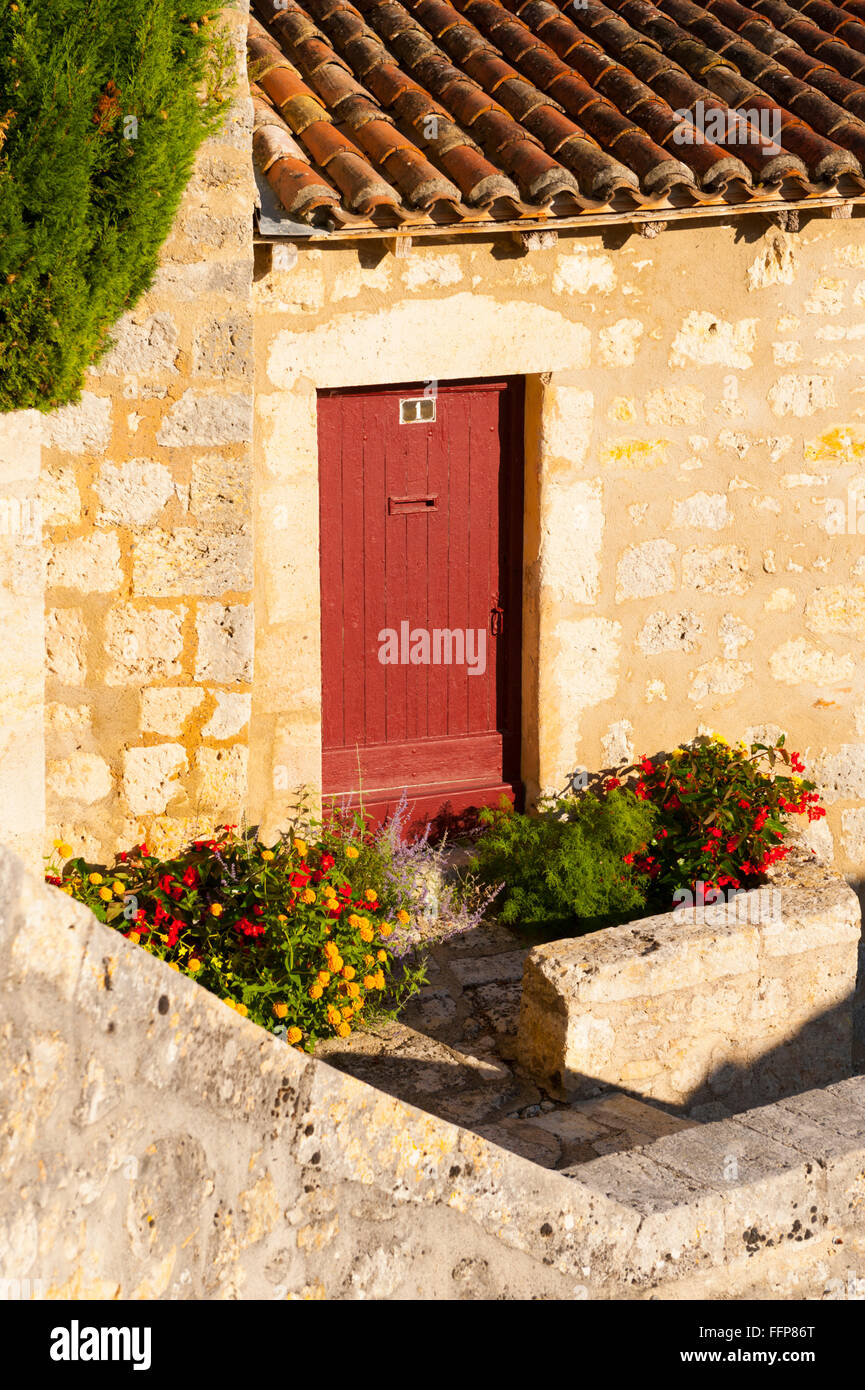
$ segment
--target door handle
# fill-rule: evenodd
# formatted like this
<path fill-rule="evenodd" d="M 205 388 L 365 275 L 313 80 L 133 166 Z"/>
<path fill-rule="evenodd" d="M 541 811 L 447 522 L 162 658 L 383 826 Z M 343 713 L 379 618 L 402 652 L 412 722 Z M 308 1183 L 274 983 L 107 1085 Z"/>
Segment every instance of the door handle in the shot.
<path fill-rule="evenodd" d="M 497 593 L 493 595 L 491 602 L 490 623 L 490 631 L 493 636 L 500 636 L 503 630 L 504 616 L 504 611 L 499 602 L 499 595 Z"/>

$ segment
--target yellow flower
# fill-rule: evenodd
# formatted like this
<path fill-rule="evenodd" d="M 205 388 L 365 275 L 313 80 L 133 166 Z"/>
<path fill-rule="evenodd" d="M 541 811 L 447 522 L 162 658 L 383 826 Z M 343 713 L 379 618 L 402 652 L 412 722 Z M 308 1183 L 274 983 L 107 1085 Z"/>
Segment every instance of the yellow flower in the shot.
<path fill-rule="evenodd" d="M 112 900 L 113 895 L 111 889 L 104 885 L 99 891 L 98 896 L 104 901 L 108 902 Z"/>
<path fill-rule="evenodd" d="M 353 982 L 348 985 L 348 994 L 350 998 L 357 998 L 360 993 L 360 986 L 355 982 Z"/>
<path fill-rule="evenodd" d="M 190 972 L 195 973 L 201 969 L 202 963 L 200 959 L 193 957 L 188 961 L 188 968 Z"/>
<path fill-rule="evenodd" d="M 366 943 L 371 943 L 374 938 L 374 933 L 371 927 L 367 926 L 362 926 L 359 934 L 362 941 Z"/>
<path fill-rule="evenodd" d="M 400 924 L 405 925 L 410 921 L 409 914 L 404 910 L 400 910 L 397 914 L 397 919 Z"/>
<path fill-rule="evenodd" d="M 261 855 L 262 859 L 266 862 L 272 861 L 275 857 L 273 851 L 269 850 L 263 850 Z"/>
<path fill-rule="evenodd" d="M 337 1008 L 330 1004 L 327 1009 L 327 1020 L 332 1026 L 336 1026 L 339 1023 L 341 1016 Z"/>
<path fill-rule="evenodd" d="M 394 930 L 392 925 L 388 923 L 382 923 L 379 928 L 380 935 L 385 938 L 389 937 Z"/>
<path fill-rule="evenodd" d="M 343 958 L 338 954 L 329 958 L 333 973 L 337 974 L 342 971 L 344 964 Z"/>
<path fill-rule="evenodd" d="M 364 896 L 366 901 L 372 903 L 377 902 L 377 894 L 375 890 L 369 889 L 365 891 Z"/>
<path fill-rule="evenodd" d="M 222 905 L 218 903 L 212 903 L 209 909 L 211 915 L 218 917 L 222 915 L 223 911 Z"/>
<path fill-rule="evenodd" d="M 323 970 L 319 970 L 317 977 L 318 983 L 325 987 L 330 983 L 331 976 L 329 971 Z"/>
<path fill-rule="evenodd" d="M 354 928 L 361 926 L 361 919 L 356 913 L 350 913 L 347 919 L 348 925 Z"/>
<path fill-rule="evenodd" d="M 299 838 L 294 838 L 293 845 L 295 849 L 301 857 L 305 857 L 307 853 L 307 846 L 306 842 Z"/>
<path fill-rule="evenodd" d="M 282 914 L 278 914 L 277 921 L 282 922 L 287 922 L 288 919 L 286 915 Z"/>
<path fill-rule="evenodd" d="M 323 992 L 322 985 L 315 983 L 310 986 L 308 993 L 311 999 L 316 1000 L 322 996 Z"/>
<path fill-rule="evenodd" d="M 379 990 L 383 990 L 385 986 L 385 978 L 380 968 L 376 973 L 374 980 L 375 988 Z"/>
<path fill-rule="evenodd" d="M 345 1006 L 342 1010 L 342 1015 L 343 1019 L 347 1020 L 353 1017 L 354 1011 L 350 1006 Z"/>
<path fill-rule="evenodd" d="M 377 960 L 383 963 L 388 959 L 386 950 L 380 949 L 377 953 Z"/>
<path fill-rule="evenodd" d="M 314 890 L 310 888 L 306 888 L 301 895 L 301 901 L 306 904 L 310 904 L 314 903 L 316 899 L 316 895 Z"/>
<path fill-rule="evenodd" d="M 74 890 L 71 885 L 65 885 L 61 887 L 61 891 L 71 896 Z"/>
<path fill-rule="evenodd" d="M 244 1004 L 240 1003 L 235 1006 L 237 1013 L 242 1017 L 246 1017 L 248 1014 L 248 1009 Z"/>
<path fill-rule="evenodd" d="M 339 1037 L 348 1037 L 351 1032 L 350 1024 L 346 1021 L 342 1021 L 339 1025 L 336 1030 Z"/>
<path fill-rule="evenodd" d="M 349 965 L 344 967 L 341 973 L 342 973 L 344 979 L 350 981 L 355 978 L 356 972 L 354 968 Z"/>
<path fill-rule="evenodd" d="M 231 999 L 227 998 L 222 1002 L 228 1007 L 232 1009 L 236 1010 L 237 1006 L 235 1002 Z"/>
<path fill-rule="evenodd" d="M 287 1041 L 291 1044 L 295 1044 L 301 1040 L 303 1035 L 301 1029 L 295 1026 L 293 1026 L 288 1029 L 287 1036 Z"/>
<path fill-rule="evenodd" d="M 374 964 L 374 956 L 370 954 L 366 954 L 364 957 L 364 962 L 365 966 L 370 966 Z"/>
<path fill-rule="evenodd" d="M 346 857 L 352 860 L 359 858 L 359 850 L 355 846 L 351 845 L 346 848 Z"/>
<path fill-rule="evenodd" d="M 54 840 L 53 845 L 64 858 L 67 858 L 71 856 L 73 852 L 72 846 L 62 840 Z"/>
<path fill-rule="evenodd" d="M 134 932 L 130 932 L 127 939 L 135 944 L 138 944 L 140 940 L 140 937 L 138 933 L 133 931 Z"/>
<path fill-rule="evenodd" d="M 369 990 L 375 987 L 375 981 L 373 977 L 368 974 L 363 977 L 363 984 L 365 989 Z"/>
<path fill-rule="evenodd" d="M 114 893 L 119 896 L 121 896 L 126 892 L 125 885 L 119 880 L 115 880 L 111 886 Z"/>
<path fill-rule="evenodd" d="M 286 1017 L 288 1012 L 288 1007 L 286 1003 L 282 1002 L 278 1002 L 273 1005 L 273 1013 L 277 1018 L 282 1019 Z"/>
<path fill-rule="evenodd" d="M 89 876 L 89 883 L 96 885 L 103 883 L 103 879 L 101 875 L 97 873 L 91 873 Z"/>

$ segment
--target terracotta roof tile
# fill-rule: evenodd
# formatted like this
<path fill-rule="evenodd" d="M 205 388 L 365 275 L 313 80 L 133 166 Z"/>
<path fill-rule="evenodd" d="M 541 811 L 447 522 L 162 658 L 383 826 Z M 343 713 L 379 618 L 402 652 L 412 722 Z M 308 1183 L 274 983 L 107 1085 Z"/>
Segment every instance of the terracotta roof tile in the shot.
<path fill-rule="evenodd" d="M 564 0 L 255 0 L 247 48 L 256 115 L 253 157 L 291 218 L 334 228 L 549 223 L 581 216 L 701 208 L 722 203 L 736 209 L 819 198 L 865 196 L 865 0 L 757 0 L 749 5 L 733 0 L 580 0 L 579 8 Z"/>

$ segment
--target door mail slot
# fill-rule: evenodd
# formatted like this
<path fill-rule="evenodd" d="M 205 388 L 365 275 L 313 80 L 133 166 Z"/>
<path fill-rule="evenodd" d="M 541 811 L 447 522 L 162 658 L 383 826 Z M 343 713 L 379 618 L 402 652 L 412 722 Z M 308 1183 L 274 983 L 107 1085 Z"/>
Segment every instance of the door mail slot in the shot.
<path fill-rule="evenodd" d="M 388 511 L 389 515 L 428 512 L 437 509 L 437 494 L 408 497 L 388 497 Z"/>

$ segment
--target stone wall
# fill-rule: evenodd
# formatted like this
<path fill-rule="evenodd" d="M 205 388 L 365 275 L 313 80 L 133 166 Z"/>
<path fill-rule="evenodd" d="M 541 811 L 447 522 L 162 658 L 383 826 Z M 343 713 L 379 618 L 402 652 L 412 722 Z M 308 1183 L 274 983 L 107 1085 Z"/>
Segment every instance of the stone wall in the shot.
<path fill-rule="evenodd" d="M 680 1297 L 811 1296 L 830 1271 L 843 1276 L 862 1244 L 865 1173 L 865 1087 L 860 1079 L 715 1124 L 693 1126 L 639 1148 L 594 1160 L 567 1174 L 548 1170 L 288 1047 L 92 916 L 85 908 L 26 873 L 19 859 L 0 846 L 0 1279 L 52 1299 L 567 1299 Z"/>
<path fill-rule="evenodd" d="M 35 410 L 0 415 L 0 630 L 3 636 L 3 679 L 0 685 L 0 836 L 37 871 L 41 868 L 45 823 L 44 765 L 45 761 L 44 709 L 45 672 L 44 659 L 44 581 L 42 563 L 42 522 L 39 492 L 41 449 L 41 418 Z"/>
<path fill-rule="evenodd" d="M 49 830 L 90 855 L 113 850 L 146 830 L 155 843 L 171 840 L 199 815 L 235 819 L 246 798 L 247 739 L 253 654 L 252 573 L 252 206 L 250 105 L 245 76 L 246 0 L 222 14 L 235 39 L 238 97 L 222 130 L 202 146 L 152 288 L 114 330 L 115 347 L 88 377 L 79 403 L 46 417 L 42 485 L 47 547 L 47 790 Z"/>
<path fill-rule="evenodd" d="M 320 686 L 316 389 L 514 373 L 527 378 L 523 713 L 523 774 L 530 794 L 559 787 L 576 765 L 599 769 L 636 753 L 668 749 L 708 728 L 733 738 L 783 732 L 816 769 L 831 811 L 813 841 L 853 878 L 865 870 L 865 564 L 859 534 L 835 531 L 827 500 L 855 509 L 865 490 L 865 434 L 860 397 L 865 321 L 865 248 L 861 221 L 802 215 L 801 232 L 783 232 L 759 216 L 672 225 L 650 240 L 628 227 L 563 234 L 555 246 L 527 254 L 504 238 L 416 240 L 408 257 L 395 257 L 384 242 L 282 244 L 261 261 L 254 289 L 256 332 L 256 684 L 253 700 L 250 795 L 254 814 L 275 827 L 286 817 L 297 785 L 318 786 L 320 774 Z"/>
<path fill-rule="evenodd" d="M 525 961 L 518 1041 L 518 1058 L 529 1074 L 556 1095 L 577 1098 L 595 1093 L 599 1082 L 687 1110 L 715 1101 L 738 1110 L 840 1080 L 853 1070 L 854 1017 L 861 915 L 857 897 L 848 886 L 797 850 L 773 875 L 769 886 L 716 905 L 697 906 L 533 948 Z"/>

